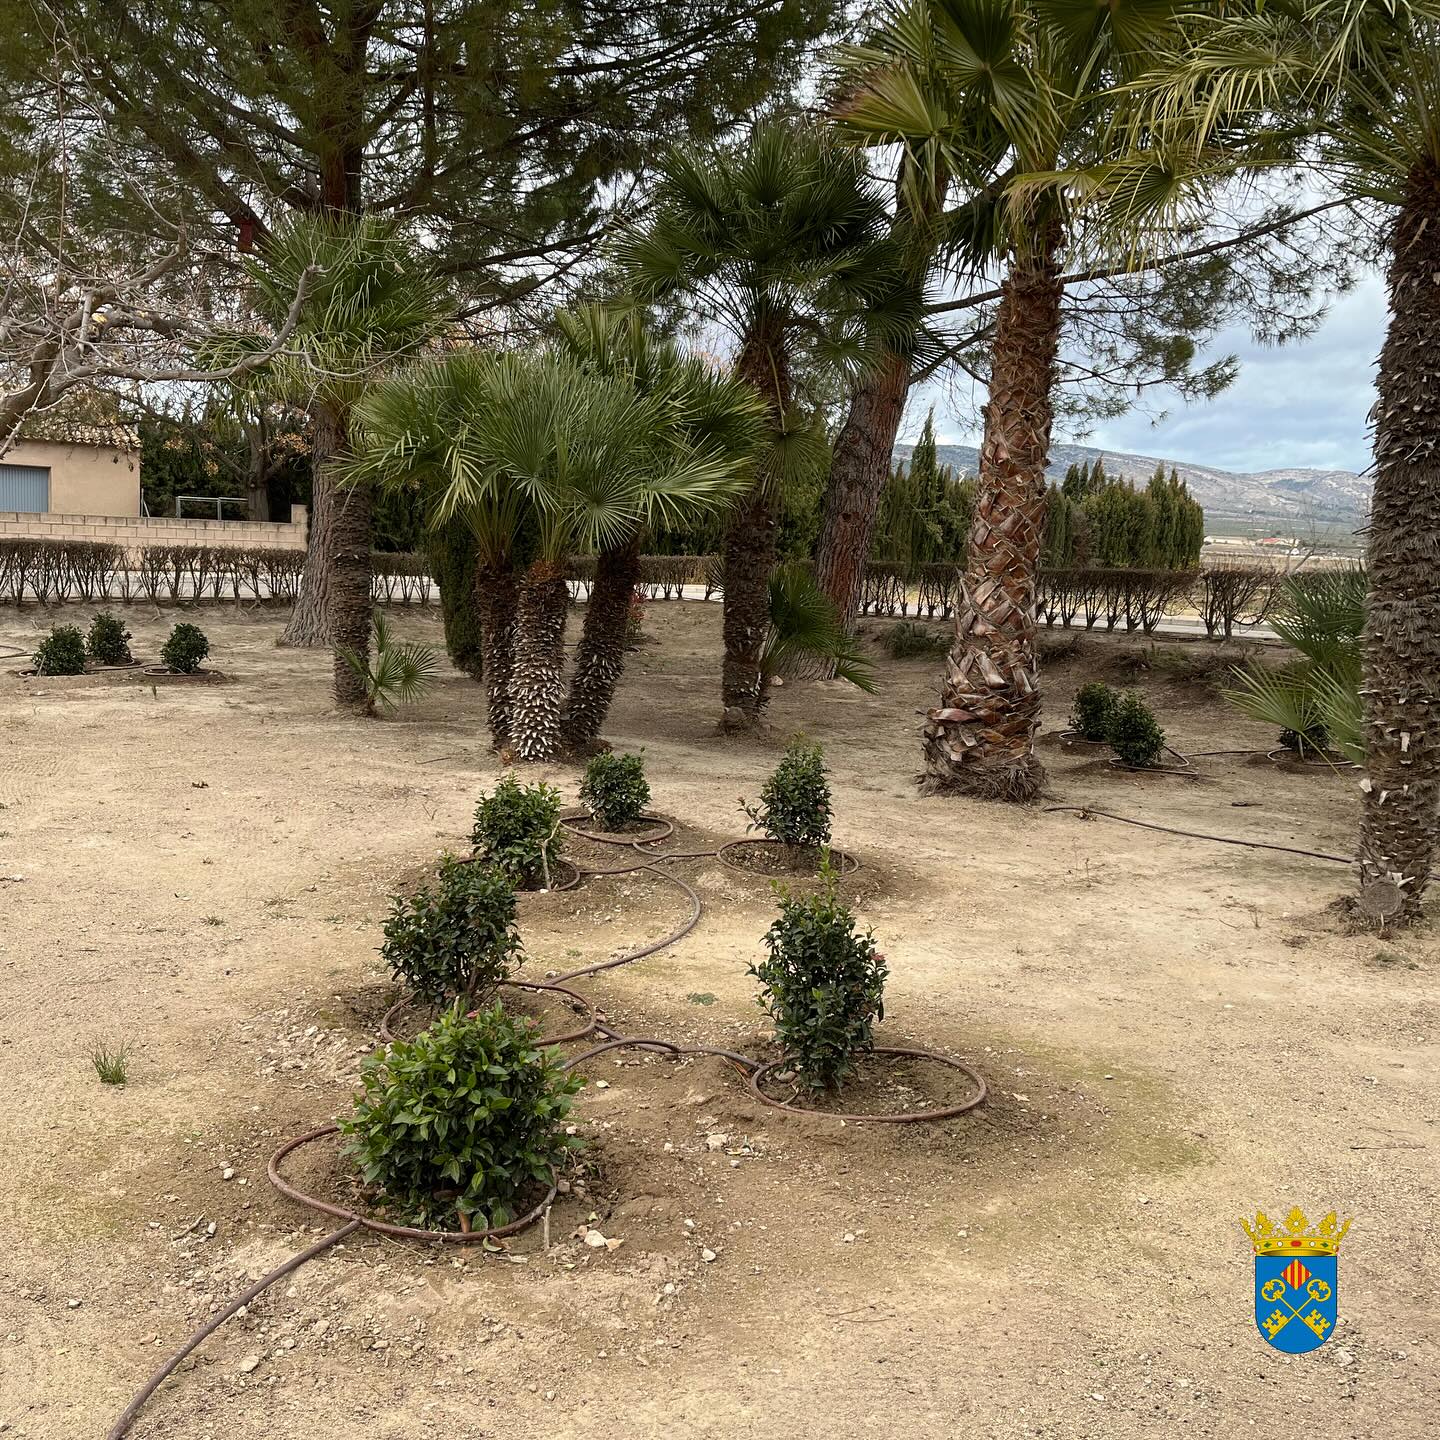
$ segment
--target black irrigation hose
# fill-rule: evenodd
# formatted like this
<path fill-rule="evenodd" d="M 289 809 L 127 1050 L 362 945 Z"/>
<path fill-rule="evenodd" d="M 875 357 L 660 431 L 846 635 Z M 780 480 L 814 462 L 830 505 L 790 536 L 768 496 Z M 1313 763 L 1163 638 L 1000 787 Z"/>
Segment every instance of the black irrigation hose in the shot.
<path fill-rule="evenodd" d="M 1067 812 L 1079 814 L 1084 817 L 1094 816 L 1134 826 L 1181 837 L 1250 848 L 1268 850 L 1349 865 L 1355 863 L 1355 857 L 1344 857 L 1324 852 L 1266 842 L 1255 841 L 1192 831 L 1117 814 L 1085 805 L 1062 804 L 1045 807 L 1045 813 Z"/>
<path fill-rule="evenodd" d="M 703 910 L 702 903 L 696 890 L 684 880 L 661 869 L 650 862 L 630 867 L 630 871 L 623 870 L 602 872 L 612 874 L 648 871 L 675 885 L 685 893 L 691 902 L 691 913 L 680 927 L 658 940 L 609 960 L 577 969 L 551 978 L 560 985 L 581 977 L 599 973 L 643 959 L 678 942 L 693 931 L 700 920 Z"/>
<path fill-rule="evenodd" d="M 191 1335 L 153 1374 L 107 1433 L 106 1440 L 122 1440 L 146 1402 L 177 1367 L 225 1321 L 256 1298 L 270 1286 L 360 1229 L 362 1221 L 354 1219 L 319 1240 L 269 1272 L 228 1303 L 224 1309 Z"/>

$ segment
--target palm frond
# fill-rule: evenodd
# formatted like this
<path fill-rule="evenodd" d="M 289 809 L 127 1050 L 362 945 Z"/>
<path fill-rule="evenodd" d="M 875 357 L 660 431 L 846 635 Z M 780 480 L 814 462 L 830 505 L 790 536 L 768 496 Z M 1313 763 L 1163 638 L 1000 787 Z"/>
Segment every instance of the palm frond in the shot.
<path fill-rule="evenodd" d="M 827 596 L 820 589 L 808 567 L 796 564 L 779 567 L 769 580 L 769 629 L 760 664 L 763 676 L 791 674 L 798 661 L 821 660 L 833 663 L 835 676 L 870 694 L 879 689 L 872 662 L 863 654 L 854 638 L 847 634 Z"/>
<path fill-rule="evenodd" d="M 395 641 L 383 614 L 377 611 L 374 618 L 374 658 L 369 661 L 343 646 L 338 652 L 363 683 L 367 701 L 367 709 L 372 711 L 377 704 L 392 714 L 401 705 L 413 703 L 422 698 L 440 676 L 440 662 L 434 650 L 426 645 Z"/>

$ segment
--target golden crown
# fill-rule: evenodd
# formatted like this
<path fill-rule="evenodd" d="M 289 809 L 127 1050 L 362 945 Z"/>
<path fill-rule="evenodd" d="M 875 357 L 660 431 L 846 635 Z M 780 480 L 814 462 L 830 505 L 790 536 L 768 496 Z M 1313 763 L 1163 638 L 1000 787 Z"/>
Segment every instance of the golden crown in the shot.
<path fill-rule="evenodd" d="M 1304 1256 L 1335 1255 L 1350 1226 L 1351 1220 L 1340 1222 L 1332 1210 L 1314 1228 L 1308 1228 L 1305 1213 L 1297 1205 L 1288 1214 L 1280 1226 L 1263 1213 L 1258 1211 L 1253 1226 L 1242 1217 L 1241 1223 L 1250 1237 L 1256 1255 L 1271 1255 L 1286 1254 Z"/>

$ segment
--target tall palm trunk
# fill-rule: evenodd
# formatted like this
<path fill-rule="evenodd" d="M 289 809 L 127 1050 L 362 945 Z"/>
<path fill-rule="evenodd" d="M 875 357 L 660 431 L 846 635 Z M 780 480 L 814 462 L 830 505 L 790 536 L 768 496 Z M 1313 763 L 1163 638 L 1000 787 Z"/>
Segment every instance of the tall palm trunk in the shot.
<path fill-rule="evenodd" d="M 518 578 L 512 565 L 508 563 L 478 565 L 476 573 L 476 595 L 479 612 L 484 674 L 488 689 L 488 720 L 494 747 L 502 751 L 512 743 L 512 688 L 518 591 Z"/>
<path fill-rule="evenodd" d="M 533 761 L 554 759 L 562 751 L 564 739 L 565 669 L 564 637 L 569 599 L 563 564 L 541 559 L 531 564 L 520 579 L 517 605 L 511 693 L 510 733 L 513 745 L 521 760 Z"/>
<path fill-rule="evenodd" d="M 602 550 L 597 558 L 596 570 L 587 605 L 581 638 L 575 660 L 568 699 L 566 743 L 579 750 L 597 738 L 604 723 L 624 666 L 630 607 L 640 569 L 641 537 L 638 530 L 628 541 Z"/>
<path fill-rule="evenodd" d="M 847 416 L 834 449 L 820 533 L 815 554 L 815 579 L 848 632 L 852 631 L 860 606 L 865 570 L 883 491 L 892 473 L 893 451 L 910 385 L 910 365 L 907 358 L 888 350 L 879 366 L 865 377 L 853 394 Z"/>
<path fill-rule="evenodd" d="M 477 551 L 475 539 L 467 525 L 458 518 L 429 536 L 427 549 L 430 562 L 439 590 L 446 647 L 453 666 L 474 680 L 483 679 L 483 651 L 481 633 Z"/>
<path fill-rule="evenodd" d="M 834 608 L 847 634 L 853 632 L 863 590 L 864 574 L 883 492 L 893 470 L 893 452 L 911 383 L 911 358 L 887 348 L 878 366 L 865 376 L 853 395 L 847 417 L 834 448 L 820 532 L 815 552 L 816 582 Z M 912 157 L 904 156 L 896 182 L 897 217 L 891 228 L 892 239 L 903 246 L 918 300 L 935 257 L 938 240 L 933 228 L 949 184 L 947 166 L 932 157 L 923 189 Z M 833 661 L 823 673 L 833 674 Z"/>
<path fill-rule="evenodd" d="M 374 492 L 369 484 L 336 487 L 332 504 L 329 551 L 330 563 L 327 579 L 327 626 L 334 651 L 333 662 L 334 697 L 337 704 L 368 713 L 370 707 L 364 679 L 346 655 L 368 661 L 373 618 L 372 513 Z"/>
<path fill-rule="evenodd" d="M 286 646 L 319 647 L 329 644 L 328 593 L 333 543 L 332 522 L 337 495 L 336 482 L 337 460 L 346 439 L 334 417 L 324 410 L 316 412 L 313 420 L 312 491 L 308 517 L 307 549 L 302 569 L 298 596 L 279 643 Z"/>
<path fill-rule="evenodd" d="M 1032 800 L 1046 778 L 1032 744 L 1041 708 L 1035 650 L 1035 591 L 1045 519 L 1045 470 L 1049 448 L 1062 290 L 1056 260 L 1060 236 L 1058 223 L 1036 236 L 1034 252 L 1013 259 L 998 310 L 976 506 L 958 600 L 954 640 L 946 665 L 940 707 L 928 711 L 923 733 L 926 792 L 953 791 L 985 797 Z"/>
<path fill-rule="evenodd" d="M 732 511 L 722 549 L 723 616 L 722 723 L 726 729 L 748 728 L 758 721 L 765 699 L 761 660 L 769 623 L 768 581 L 776 561 L 778 523 L 774 475 L 762 475 Z M 740 376 L 755 387 L 765 402 L 771 428 L 777 443 L 791 397 L 783 324 L 775 317 L 758 319 L 743 343 L 737 369 Z"/>
<path fill-rule="evenodd" d="M 1417 917 L 1437 842 L 1437 803 L 1440 799 L 1440 736 L 1436 732 L 1435 707 L 1440 701 L 1440 387 L 1434 383 L 1435 357 L 1440 351 L 1440 169 L 1424 164 L 1411 174 L 1393 237 L 1389 275 L 1389 323 L 1379 362 L 1375 411 L 1375 476 L 1367 551 L 1369 584 L 1362 692 L 1367 756 L 1359 853 L 1361 892 L 1375 887 L 1376 914 Z M 1399 888 L 1399 897 L 1388 894 L 1386 882 Z"/>

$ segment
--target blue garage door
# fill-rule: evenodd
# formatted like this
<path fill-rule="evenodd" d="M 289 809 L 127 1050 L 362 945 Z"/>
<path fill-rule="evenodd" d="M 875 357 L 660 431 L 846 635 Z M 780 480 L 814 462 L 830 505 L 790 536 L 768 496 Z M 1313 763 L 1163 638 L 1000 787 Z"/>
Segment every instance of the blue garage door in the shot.
<path fill-rule="evenodd" d="M 49 511 L 50 468 L 6 464 L 0 461 L 0 511 L 43 513 Z"/>

